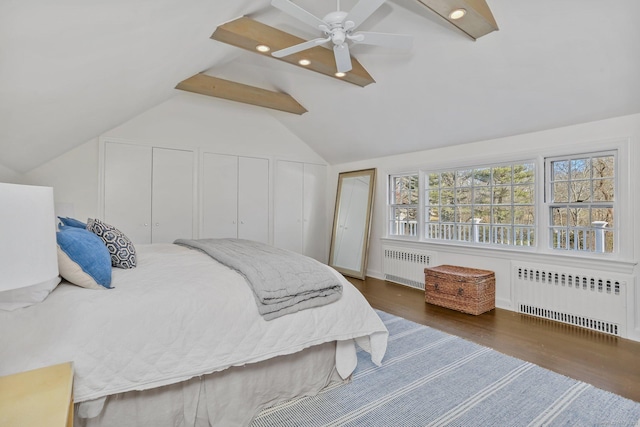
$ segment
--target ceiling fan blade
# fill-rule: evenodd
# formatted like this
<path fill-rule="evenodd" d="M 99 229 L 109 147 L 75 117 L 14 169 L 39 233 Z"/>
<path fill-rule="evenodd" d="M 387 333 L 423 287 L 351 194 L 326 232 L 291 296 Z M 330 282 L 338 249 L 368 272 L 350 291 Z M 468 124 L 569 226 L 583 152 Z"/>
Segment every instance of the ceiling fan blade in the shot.
<path fill-rule="evenodd" d="M 279 58 L 285 57 L 298 52 L 303 51 L 330 41 L 330 38 L 318 38 L 295 45 L 291 46 L 287 48 L 272 52 L 272 56 Z"/>
<path fill-rule="evenodd" d="M 352 69 L 352 65 L 351 60 L 349 49 L 347 43 L 343 43 L 340 45 L 334 45 L 333 49 L 336 62 L 337 71 L 346 73 Z"/>
<path fill-rule="evenodd" d="M 326 26 L 326 23 L 322 20 L 304 9 L 298 6 L 287 0 L 272 0 L 271 5 L 299 20 L 317 29 L 320 25 Z"/>
<path fill-rule="evenodd" d="M 407 50 L 411 49 L 413 41 L 413 36 L 402 34 L 392 34 L 372 32 L 358 32 L 348 37 L 348 38 L 355 43 L 362 44 L 373 45 Z"/>
<path fill-rule="evenodd" d="M 355 24 L 352 28 L 352 30 L 356 28 L 361 24 L 386 1 L 384 0 L 360 0 L 348 14 L 345 18 L 343 22 L 351 21 Z"/>

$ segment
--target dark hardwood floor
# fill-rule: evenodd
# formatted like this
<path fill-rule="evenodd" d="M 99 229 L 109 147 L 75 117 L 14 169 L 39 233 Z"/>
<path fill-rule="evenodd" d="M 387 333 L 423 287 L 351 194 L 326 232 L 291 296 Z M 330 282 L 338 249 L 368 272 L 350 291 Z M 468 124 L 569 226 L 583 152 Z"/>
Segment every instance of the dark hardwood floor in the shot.
<path fill-rule="evenodd" d="M 498 351 L 533 363 L 566 376 L 589 383 L 597 387 L 640 402 L 640 343 L 577 327 L 501 309 L 496 309 L 478 316 L 469 315 L 425 303 L 423 291 L 372 278 L 361 280 L 348 278 L 363 294 L 372 307 L 446 332 L 494 349 Z"/>

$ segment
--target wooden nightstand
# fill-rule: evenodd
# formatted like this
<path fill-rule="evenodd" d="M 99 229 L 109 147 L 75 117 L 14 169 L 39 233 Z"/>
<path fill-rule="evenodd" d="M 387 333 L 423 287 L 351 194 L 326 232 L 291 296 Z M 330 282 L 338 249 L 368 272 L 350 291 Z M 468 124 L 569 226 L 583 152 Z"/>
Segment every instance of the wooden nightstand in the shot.
<path fill-rule="evenodd" d="M 39 427 L 43 426 L 58 427 L 73 427 L 73 370 L 72 363 L 68 362 L 21 373 L 0 377 L 0 426 L 7 427 Z"/>

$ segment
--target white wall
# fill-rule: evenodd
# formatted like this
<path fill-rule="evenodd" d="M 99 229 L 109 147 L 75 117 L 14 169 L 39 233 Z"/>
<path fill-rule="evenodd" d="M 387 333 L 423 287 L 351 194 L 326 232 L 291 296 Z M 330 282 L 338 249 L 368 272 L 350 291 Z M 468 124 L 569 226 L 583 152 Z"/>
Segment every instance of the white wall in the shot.
<path fill-rule="evenodd" d="M 297 137 L 272 117 L 272 114 L 289 114 L 200 95 L 188 93 L 178 93 L 174 98 L 138 116 L 132 120 L 102 135 L 106 139 L 123 139 L 142 144 L 180 148 L 203 148 L 219 153 L 252 156 L 262 156 L 324 164 L 326 162 Z"/>
<path fill-rule="evenodd" d="M 57 216 L 68 216 L 75 217 L 83 221 L 90 217 L 96 217 L 98 198 L 98 139 L 95 138 L 87 142 L 25 174 L 28 184 L 52 186 L 54 190 L 55 211 Z"/>
<path fill-rule="evenodd" d="M 89 217 L 99 217 L 99 157 L 98 152 L 99 140 L 119 140 L 137 144 L 179 148 L 204 149 L 219 153 L 285 159 L 324 164 L 324 160 L 271 116 L 271 112 L 259 107 L 248 106 L 228 101 L 187 93 L 177 93 L 175 97 L 149 110 L 127 122 L 44 164 L 25 174 L 25 179 L 29 184 L 53 186 L 57 215 L 74 216 L 83 220 Z"/>
<path fill-rule="evenodd" d="M 598 141 L 631 140 L 630 177 L 629 210 L 636 213 L 640 212 L 640 198 L 634 196 L 638 189 L 635 183 L 640 181 L 640 168 L 634 167 L 640 163 L 640 114 L 561 128 L 445 148 L 429 150 L 363 161 L 333 165 L 328 188 L 335 189 L 339 172 L 377 167 L 377 179 L 367 275 L 374 277 L 383 278 L 381 242 L 386 233 L 386 207 L 388 174 L 417 171 L 426 167 L 453 167 L 465 164 L 485 164 L 502 159 L 519 160 L 531 158 L 532 153 L 546 151 L 558 151 L 558 147 L 569 146 L 572 151 L 580 152 L 580 148 L 597 146 Z M 511 278 L 509 258 L 513 257 L 507 252 L 484 249 L 480 250 L 468 250 L 459 247 L 422 243 L 418 247 L 438 252 L 437 263 L 460 265 L 496 271 L 496 303 L 499 307 L 512 309 Z M 610 271 L 625 269 L 636 278 L 628 288 L 628 318 L 632 325 L 629 329 L 629 336 L 640 341 L 640 293 L 637 289 L 638 265 L 633 266 L 640 261 L 640 215 L 630 215 L 633 219 L 629 229 L 624 231 L 630 250 L 629 258 L 625 262 L 602 266 Z M 573 264 L 577 267 L 588 268 L 590 261 L 570 259 L 563 259 L 563 263 Z M 332 213 L 336 197 L 329 194 L 328 208 Z M 550 255 L 531 254 L 549 261 L 554 261 Z M 428 131 L 418 138 L 428 138 Z M 417 245 L 412 243 L 405 243 L 412 247 Z"/>
<path fill-rule="evenodd" d="M 10 183 L 17 184 L 24 184 L 24 179 L 23 175 L 1 164 L 0 165 L 0 182 Z"/>

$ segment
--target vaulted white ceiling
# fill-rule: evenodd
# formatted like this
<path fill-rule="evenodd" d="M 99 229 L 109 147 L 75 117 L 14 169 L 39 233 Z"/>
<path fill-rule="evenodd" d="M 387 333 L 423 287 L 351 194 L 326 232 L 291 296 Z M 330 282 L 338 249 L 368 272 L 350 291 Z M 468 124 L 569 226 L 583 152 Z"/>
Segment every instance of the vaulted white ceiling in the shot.
<path fill-rule="evenodd" d="M 219 24 L 244 15 L 307 39 L 318 36 L 309 27 L 269 6 L 269 0 L 5 0 L 0 3 L 0 164 L 22 173 L 122 123 L 177 94 L 176 83 L 203 70 L 212 75 L 291 94 L 310 112 L 300 116 L 264 109 L 332 164 L 522 133 L 640 112 L 640 2 L 636 0 L 535 0 L 487 0 L 501 30 L 473 41 L 413 0 L 389 0 L 359 29 L 414 35 L 413 49 L 409 53 L 359 45 L 351 50 L 377 82 L 362 88 L 211 40 L 211 34 Z M 335 0 L 293 0 L 297 4 L 320 17 L 335 9 Z M 342 9 L 350 10 L 356 0 L 342 0 Z M 233 102 L 211 98 L 212 103 Z"/>

